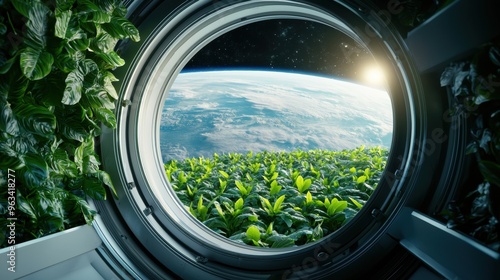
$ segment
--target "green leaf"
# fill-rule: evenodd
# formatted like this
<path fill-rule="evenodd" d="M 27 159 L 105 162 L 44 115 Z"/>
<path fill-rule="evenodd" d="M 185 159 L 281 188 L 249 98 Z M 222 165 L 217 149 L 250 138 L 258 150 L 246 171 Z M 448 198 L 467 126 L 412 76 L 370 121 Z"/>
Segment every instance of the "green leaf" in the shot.
<path fill-rule="evenodd" d="M 76 0 L 56 0 L 56 9 L 60 11 L 64 11 L 68 10 L 72 8 L 75 1 Z"/>
<path fill-rule="evenodd" d="M 113 184 L 111 178 L 107 172 L 101 170 L 96 173 L 97 174 L 97 178 L 111 190 L 116 197 L 118 196 Z"/>
<path fill-rule="evenodd" d="M 126 63 L 125 62 L 116 52 L 112 51 L 111 51 L 107 53 L 100 52 L 96 54 L 110 66 L 107 68 L 113 68 L 122 66 Z"/>
<path fill-rule="evenodd" d="M 85 178 L 83 182 L 82 189 L 86 195 L 87 195 L 93 199 L 98 200 L 105 200 L 106 198 L 106 191 L 103 185 L 103 184 L 99 178 L 93 176 L 89 176 Z"/>
<path fill-rule="evenodd" d="M 226 171 L 219 170 L 219 173 L 226 179 L 230 178 L 229 177 L 228 173 L 224 172 Z"/>
<path fill-rule="evenodd" d="M 481 160 L 480 162 L 479 160 L 479 166 L 481 174 L 483 175 L 486 180 L 492 184 L 497 185 L 495 186 L 500 187 L 500 164 L 490 161 L 485 160 Z"/>
<path fill-rule="evenodd" d="M 24 43 L 29 47 L 32 48 L 38 52 L 42 52 L 46 45 L 48 25 L 48 16 L 50 12 L 49 8 L 42 3 L 38 1 L 33 1 L 30 8 L 28 16 L 28 21 L 26 24 L 27 29 Z"/>
<path fill-rule="evenodd" d="M 304 185 L 304 181 L 303 177 L 299 175 L 296 179 L 295 183 L 298 188 L 299 192 L 303 192 L 302 191 Z"/>
<path fill-rule="evenodd" d="M 118 95 L 115 88 L 111 82 L 118 81 L 118 80 L 110 71 L 106 72 L 103 78 L 103 84 L 104 88 L 109 95 L 114 99 L 116 100 L 118 99 Z"/>
<path fill-rule="evenodd" d="M 4 74 L 8 73 L 15 61 L 16 63 L 17 59 L 17 56 L 15 56 L 7 60 L 2 60 L 0 63 L 0 74 Z"/>
<path fill-rule="evenodd" d="M 235 202 L 235 206 L 234 206 L 236 210 L 244 209 L 243 208 L 244 202 L 243 198 L 240 198 Z"/>
<path fill-rule="evenodd" d="M 337 200 L 339 199 L 335 198 L 331 201 L 331 204 L 328 208 L 327 213 L 329 216 L 335 215 L 333 214 L 343 211 L 346 207 L 347 209 L 347 201 L 339 201 Z"/>
<path fill-rule="evenodd" d="M 0 99 L 0 131 L 5 132 L 11 135 L 17 135 L 19 132 L 19 126 L 12 109 L 11 108 L 10 104 L 7 102 L 2 102 Z"/>
<path fill-rule="evenodd" d="M 245 196 L 249 194 L 249 190 L 245 187 L 241 181 L 237 180 L 236 179 L 235 184 L 236 186 L 242 195 Z"/>
<path fill-rule="evenodd" d="M 95 87 L 88 89 L 85 93 L 85 98 L 86 102 L 88 102 L 92 108 L 96 109 L 101 108 L 105 108 L 111 110 L 115 108 L 115 105 L 105 90 L 101 87 Z"/>
<path fill-rule="evenodd" d="M 261 234 L 259 230 L 256 226 L 252 225 L 247 229 L 246 234 L 247 238 L 256 242 L 260 241 L 261 237 Z"/>
<path fill-rule="evenodd" d="M 353 198 L 351 197 L 349 197 L 349 198 L 354 205 L 359 209 L 360 209 L 364 206 L 363 205 Z"/>
<path fill-rule="evenodd" d="M 19 106 L 15 108 L 15 111 L 17 118 L 25 129 L 31 132 L 44 137 L 49 138 L 53 136 L 56 126 L 56 120 L 54 114 L 46 108 L 42 106 L 38 106 L 27 103 Z"/>
<path fill-rule="evenodd" d="M 112 36 L 115 38 L 120 39 L 130 38 L 132 41 L 137 42 L 141 39 L 138 31 L 136 27 L 132 23 L 126 19 L 122 17 L 113 17 L 110 22 L 102 25 L 102 28 Z"/>
<path fill-rule="evenodd" d="M 77 212 L 82 214 L 87 224 L 89 224 L 93 221 L 94 217 L 97 213 L 96 211 L 90 208 L 90 206 L 86 200 L 70 193 L 69 194 L 67 201 L 73 203 L 75 208 L 78 209 Z"/>
<path fill-rule="evenodd" d="M 21 52 L 20 57 L 20 63 L 23 73 L 28 79 L 33 80 L 39 80 L 43 78 L 48 75 L 51 71 L 52 65 L 54 61 L 53 55 L 45 51 L 32 49 L 34 48 L 27 47 Z"/>
<path fill-rule="evenodd" d="M 90 17 L 86 20 L 97 24 L 101 24 L 110 22 L 112 17 L 108 12 L 101 11 L 97 10 L 99 11 L 94 11 L 88 15 L 90 15 Z"/>
<path fill-rule="evenodd" d="M 278 184 L 276 180 L 274 180 L 273 182 L 272 180 L 270 191 L 270 195 L 275 195 L 279 193 L 279 191 L 283 188 L 279 185 Z"/>
<path fill-rule="evenodd" d="M 266 211 L 266 213 L 267 211 L 269 215 L 273 214 L 272 209 L 273 211 L 273 207 L 267 198 L 260 196 L 262 206 Z"/>
<path fill-rule="evenodd" d="M 70 10 L 66 10 L 56 14 L 55 32 L 55 36 L 61 38 L 61 39 L 65 39 L 72 13 L 72 11 Z"/>
<path fill-rule="evenodd" d="M 291 215 L 287 213 L 282 213 L 284 212 L 280 213 L 279 217 L 284 221 L 288 228 L 291 228 L 293 224 L 293 220 Z"/>
<path fill-rule="evenodd" d="M 25 163 L 25 167 L 19 171 L 24 181 L 28 187 L 32 189 L 40 187 L 44 181 L 48 179 L 49 175 L 48 166 L 44 159 L 40 155 L 32 153 L 25 155 L 24 159 Z"/>
<path fill-rule="evenodd" d="M 360 176 L 356 181 L 357 184 L 361 184 L 365 182 L 367 178 L 365 177 L 367 176 L 362 175 L 364 176 Z"/>
<path fill-rule="evenodd" d="M 306 204 L 308 205 L 312 203 L 313 201 L 312 194 L 308 191 L 306 195 Z"/>
<path fill-rule="evenodd" d="M 220 205 L 218 201 L 214 201 L 214 204 L 219 215 L 224 218 L 225 214 L 224 216 L 224 212 Z"/>
<path fill-rule="evenodd" d="M 280 235 L 273 235 L 266 239 L 267 244 L 268 243 L 272 243 L 271 248 L 284 248 L 293 246 L 295 243 L 293 239 L 289 237 Z"/>
<path fill-rule="evenodd" d="M 26 18 L 29 18 L 29 12 L 33 4 L 33 0 L 12 0 L 10 1 L 16 10 L 22 15 Z"/>
<path fill-rule="evenodd" d="M 103 32 L 101 32 L 101 33 L 91 40 L 90 46 L 92 50 L 104 53 L 107 53 L 113 51 L 118 41 L 118 39 L 112 37 L 109 33 Z"/>
<path fill-rule="evenodd" d="M 280 196 L 277 200 L 276 200 L 274 204 L 273 211 L 275 213 L 279 213 L 280 209 L 281 211 L 282 204 L 285 198 L 285 195 Z"/>
<path fill-rule="evenodd" d="M 82 72 L 78 68 L 69 73 L 66 79 L 65 78 L 66 87 L 64 91 L 63 98 L 61 102 L 66 105 L 73 105 L 79 102 L 81 98 L 82 94 L 83 82 L 84 77 Z"/>
<path fill-rule="evenodd" d="M 274 222 L 271 222 L 267 228 L 266 230 L 266 234 L 271 235 L 273 231 L 273 228 Z"/>
<path fill-rule="evenodd" d="M 17 202 L 16 200 L 17 205 L 16 205 L 20 211 L 28 215 L 32 221 L 36 223 L 37 219 L 36 211 L 30 201 L 28 200 L 19 193 L 17 193 Z"/>
<path fill-rule="evenodd" d="M 78 168 L 81 174 L 85 174 L 90 173 L 94 173 L 98 168 L 99 163 L 95 157 L 94 144 L 94 137 L 89 137 L 83 141 L 75 150 L 74 161 Z"/>
<path fill-rule="evenodd" d="M 116 118 L 114 113 L 110 110 L 106 108 L 100 108 L 96 110 L 96 118 L 108 127 L 113 128 L 113 129 L 116 128 Z"/>
<path fill-rule="evenodd" d="M 58 124 L 61 134 L 70 139 L 77 140 L 75 141 L 81 142 L 85 141 L 85 140 L 90 134 L 86 127 L 83 125 L 82 121 L 73 117 L 70 118 L 62 119 L 61 119 Z"/>

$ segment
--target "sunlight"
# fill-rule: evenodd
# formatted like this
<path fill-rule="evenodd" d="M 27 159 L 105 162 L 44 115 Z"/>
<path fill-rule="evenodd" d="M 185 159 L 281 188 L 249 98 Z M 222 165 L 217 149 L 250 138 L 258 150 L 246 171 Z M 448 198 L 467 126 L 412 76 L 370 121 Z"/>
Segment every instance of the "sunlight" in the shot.
<path fill-rule="evenodd" d="M 385 84 L 385 76 L 383 71 L 381 68 L 374 66 L 370 66 L 365 69 L 364 74 L 364 78 L 368 84 L 376 86 L 381 86 Z"/>

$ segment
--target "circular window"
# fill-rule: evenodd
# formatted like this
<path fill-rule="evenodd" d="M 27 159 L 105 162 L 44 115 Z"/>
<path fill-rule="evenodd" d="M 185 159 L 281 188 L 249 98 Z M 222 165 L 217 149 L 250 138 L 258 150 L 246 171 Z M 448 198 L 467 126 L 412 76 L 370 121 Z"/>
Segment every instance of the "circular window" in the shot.
<path fill-rule="evenodd" d="M 382 233 L 389 227 L 392 217 L 405 206 L 421 198 L 411 195 L 418 185 L 415 177 L 422 172 L 423 150 L 418 148 L 425 138 L 425 117 L 419 81 L 399 37 L 374 13 L 367 7 L 352 7 L 344 3 L 315 1 L 226 1 L 194 3 L 178 6 L 163 2 L 140 26 L 148 35 L 140 46 L 127 45 L 122 50 L 124 58 L 131 63 L 128 70 L 121 74 L 120 107 L 117 111 L 118 121 L 117 131 L 106 131 L 102 136 L 103 162 L 117 186 L 116 208 L 141 245 L 160 263 L 177 274 L 187 278 L 205 275 L 243 279 L 296 276 L 324 277 L 353 265 L 368 252 L 384 254 L 393 244 Z M 233 234 L 240 234 L 241 240 L 231 240 L 231 234 L 217 234 L 195 217 L 234 210 L 238 199 L 250 194 L 249 181 L 253 180 L 250 162 L 245 171 L 211 170 L 204 169 L 201 175 L 215 182 L 211 191 L 216 195 L 224 183 L 235 186 L 233 194 L 241 196 L 225 204 L 220 200 L 210 213 L 204 213 L 202 208 L 215 200 L 195 193 L 196 185 L 187 186 L 186 170 L 173 169 L 172 159 L 198 161 L 210 165 L 208 157 L 227 155 L 252 158 L 261 153 L 290 153 L 309 150 L 338 151 L 349 149 L 360 152 L 379 145 L 386 148 L 386 153 L 369 159 L 371 166 L 380 165 L 375 188 L 370 197 L 338 197 L 356 211 L 348 217 L 350 221 L 336 228 L 324 229 L 325 235 L 311 233 L 311 243 L 301 241 L 285 248 L 263 248 L 246 245 L 258 240 L 243 226 L 231 228 Z M 293 22 L 330 30 L 347 40 L 335 40 L 335 46 L 316 41 L 308 47 L 327 49 L 348 64 L 339 64 L 326 58 L 322 67 L 315 61 L 322 52 L 309 53 L 313 65 L 331 73 L 316 72 L 303 65 L 282 62 L 288 60 L 297 63 L 299 57 L 292 54 L 299 49 L 292 44 L 280 46 L 290 55 L 282 58 L 280 53 L 267 52 L 266 69 L 246 52 L 231 55 L 232 63 L 222 70 L 221 62 L 203 65 L 208 57 L 227 56 L 227 49 L 216 53 L 208 46 L 240 29 L 277 24 L 284 26 L 277 35 L 286 40 Z M 295 160 L 280 173 L 288 173 L 290 182 L 298 199 L 295 206 L 299 208 L 312 201 L 307 194 L 320 196 L 325 190 L 314 190 L 321 184 L 337 188 L 342 177 L 366 187 L 372 169 L 342 166 L 336 180 L 314 163 Z M 276 171 L 259 165 L 257 172 L 268 172 L 259 179 L 271 189 L 273 181 L 283 188 L 287 184 L 272 178 Z M 293 164 L 302 165 L 321 180 L 314 182 L 305 175 L 294 176 Z M 280 189 L 273 193 L 276 197 L 269 199 L 270 209 L 276 214 L 286 207 L 275 206 L 281 196 L 288 197 Z M 236 69 L 244 59 L 254 60 L 253 69 Z M 321 195 L 318 201 L 332 203 L 334 196 Z M 258 229 L 261 234 L 270 229 L 270 223 L 262 223 Z M 258 213 L 248 212 L 247 219 L 259 219 Z M 214 227 L 218 233 L 227 233 L 227 227 Z M 289 209 L 295 209 L 291 202 L 282 200 Z M 285 217 L 275 224 L 289 225 Z M 335 159 L 331 159 L 329 171 L 334 170 Z M 326 152 L 316 160 L 323 161 L 328 157 Z M 333 39 L 321 31 L 324 40 Z M 267 205 L 260 197 L 256 204 Z"/>
<path fill-rule="evenodd" d="M 380 181 L 392 138 L 392 110 L 389 95 L 383 88 L 385 83 L 382 72 L 368 51 L 340 31 L 313 21 L 295 20 L 265 20 L 240 27 L 222 35 L 208 44 L 190 59 L 167 92 L 160 124 L 160 148 L 168 181 L 187 210 L 202 223 L 220 234 L 234 241 L 259 247 L 290 247 L 316 241 L 334 232 L 352 218 L 366 202 Z M 337 47 L 326 49 L 324 45 Z"/>

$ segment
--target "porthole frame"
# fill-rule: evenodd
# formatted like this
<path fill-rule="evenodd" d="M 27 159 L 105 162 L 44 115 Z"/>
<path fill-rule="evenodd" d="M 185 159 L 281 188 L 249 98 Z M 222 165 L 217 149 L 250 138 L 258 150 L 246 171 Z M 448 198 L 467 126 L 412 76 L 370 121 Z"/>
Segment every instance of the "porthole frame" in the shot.
<path fill-rule="evenodd" d="M 419 76 L 399 35 L 380 18 L 373 7 L 360 2 L 352 3 L 340 2 L 267 0 L 263 1 L 189 1 L 185 3 L 162 3 L 138 26 L 142 34 L 148 34 L 140 45 L 124 44 L 120 50 L 123 57 L 130 63 L 128 68 L 116 74 L 120 79 L 120 106 L 117 110 L 118 127 L 115 131 L 105 130 L 101 138 L 104 165 L 117 186 L 118 197 L 113 200 L 119 213 L 139 242 L 157 260 L 178 275 L 190 276 L 203 274 L 221 278 L 243 279 L 276 276 L 308 275 L 313 278 L 340 272 L 373 254 L 383 255 L 397 244 L 383 233 L 390 227 L 393 219 L 403 207 L 419 205 L 430 184 L 431 176 L 423 175 L 433 171 L 433 164 L 423 165 L 441 154 L 425 155 L 422 147 L 427 139 L 427 108 Z M 384 55 L 383 67 L 394 74 L 390 80 L 395 126 L 389 160 L 381 183 L 371 199 L 353 220 L 337 232 L 318 242 L 298 248 L 265 250 L 234 244 L 201 227 L 173 197 L 173 191 L 163 187 L 167 183 L 160 175 L 162 164 L 158 149 L 159 136 L 147 136 L 158 134 L 159 105 L 151 110 L 151 104 L 164 104 L 157 96 L 169 87 L 187 59 L 212 39 L 229 30 L 256 20 L 287 18 L 314 20 L 327 24 L 332 17 L 341 18 L 338 28 L 343 28 L 375 53 Z M 160 85 L 151 84 L 163 79 L 169 83 Z M 143 130 L 150 122 L 154 123 L 152 130 Z M 166 68 L 173 69 L 168 73 L 158 71 Z M 169 201 L 159 201 L 158 197 L 167 197 Z M 210 23 L 217 27 L 209 32 Z M 187 266 L 193 267 L 188 271 L 183 270 Z M 161 185 L 160 189 L 150 186 Z"/>

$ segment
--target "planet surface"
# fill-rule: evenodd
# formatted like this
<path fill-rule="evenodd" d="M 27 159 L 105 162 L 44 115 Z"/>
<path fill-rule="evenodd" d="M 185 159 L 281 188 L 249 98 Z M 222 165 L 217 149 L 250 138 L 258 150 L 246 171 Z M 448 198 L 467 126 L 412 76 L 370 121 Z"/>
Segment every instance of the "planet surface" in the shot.
<path fill-rule="evenodd" d="M 285 72 L 263 71 L 225 71 L 188 72 L 179 74 L 168 93 L 161 116 L 160 133 L 160 144 L 163 160 L 182 159 L 189 157 L 211 157 L 215 153 L 221 154 L 231 152 L 246 153 L 250 151 L 283 151 L 321 149 L 334 150 L 351 149 L 363 145 L 367 147 L 374 146 L 390 147 L 393 129 L 392 111 L 390 97 L 386 91 L 332 78 Z"/>

